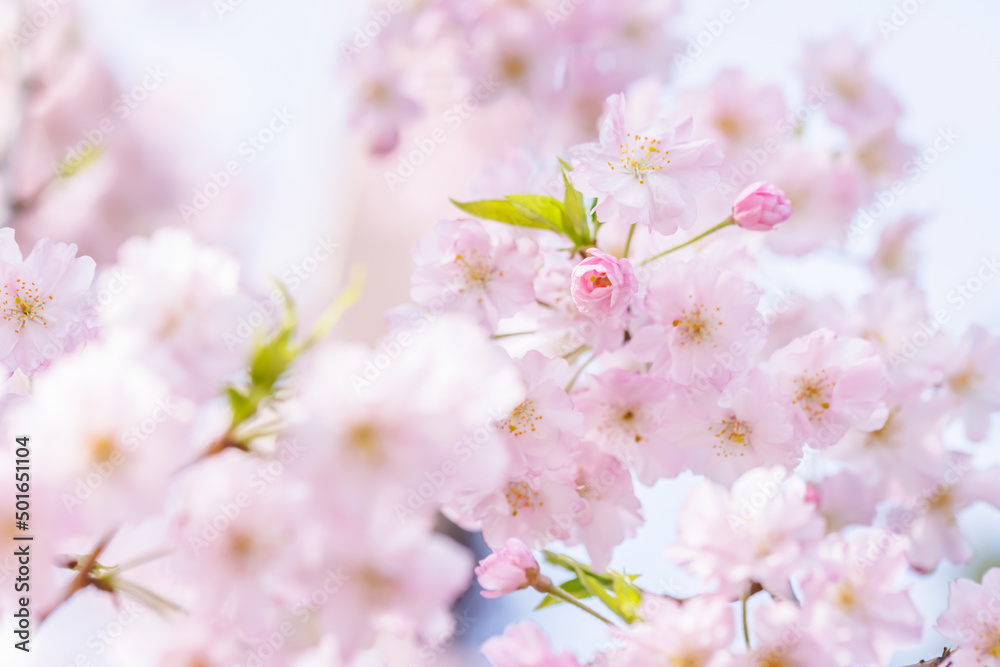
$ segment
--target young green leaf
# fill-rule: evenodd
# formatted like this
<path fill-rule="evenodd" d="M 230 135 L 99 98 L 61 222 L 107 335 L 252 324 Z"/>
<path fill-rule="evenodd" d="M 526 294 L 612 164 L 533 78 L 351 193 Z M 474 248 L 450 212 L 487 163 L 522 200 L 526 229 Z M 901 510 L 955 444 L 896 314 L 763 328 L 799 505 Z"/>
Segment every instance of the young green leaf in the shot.
<path fill-rule="evenodd" d="M 451 200 L 453 204 L 462 210 L 474 216 L 517 226 L 545 229 L 552 231 L 560 231 L 546 220 L 526 215 L 516 207 L 514 203 L 508 200 L 484 200 L 464 203 Z"/>

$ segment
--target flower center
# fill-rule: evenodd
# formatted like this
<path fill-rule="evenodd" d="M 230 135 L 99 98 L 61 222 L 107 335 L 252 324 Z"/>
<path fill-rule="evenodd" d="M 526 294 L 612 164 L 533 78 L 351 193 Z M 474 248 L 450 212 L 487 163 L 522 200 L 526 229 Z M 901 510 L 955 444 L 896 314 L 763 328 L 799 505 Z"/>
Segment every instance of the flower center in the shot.
<path fill-rule="evenodd" d="M 723 458 L 728 458 L 734 456 L 744 456 L 745 450 L 749 447 L 752 430 L 749 426 L 732 416 L 721 421 L 720 425 L 710 428 L 710 432 L 715 436 L 716 443 L 712 445 L 716 455 Z"/>
<path fill-rule="evenodd" d="M 788 663 L 777 650 L 771 649 L 757 655 L 755 661 L 756 667 L 787 667 Z"/>
<path fill-rule="evenodd" d="M 591 275 L 589 279 L 595 289 L 596 288 L 611 287 L 612 284 L 609 278 L 604 274 L 600 274 L 598 275 Z"/>
<path fill-rule="evenodd" d="M 957 395 L 967 394 L 973 387 L 977 383 L 982 379 L 982 376 L 975 371 L 971 365 L 963 370 L 952 375 L 947 378 L 947 383 L 950 390 Z"/>
<path fill-rule="evenodd" d="M 865 439 L 865 446 L 868 448 L 895 448 L 900 444 L 900 440 L 896 436 L 897 429 L 894 420 L 897 410 L 891 410 L 883 427 L 868 434 Z"/>
<path fill-rule="evenodd" d="M 680 345 L 684 346 L 687 342 L 692 342 L 698 345 L 710 338 L 716 327 L 722 325 L 722 321 L 714 321 L 704 313 L 704 304 L 693 305 L 691 310 L 682 309 L 680 317 L 673 320 L 672 325 L 680 334 L 682 339 Z"/>
<path fill-rule="evenodd" d="M 644 178 L 648 173 L 663 169 L 664 165 L 669 164 L 670 160 L 665 157 L 670 153 L 661 149 L 662 143 L 658 140 L 627 133 L 626 143 L 620 144 L 621 153 L 620 160 L 621 166 L 625 171 L 633 174 L 642 185 Z M 612 170 L 616 170 L 615 165 L 609 161 L 608 165 Z"/>
<path fill-rule="evenodd" d="M 469 254 L 473 256 L 471 261 L 462 255 L 457 253 L 454 261 L 463 267 L 465 278 L 465 286 L 472 287 L 484 288 L 491 273 L 491 267 L 489 263 L 489 258 L 481 259 L 474 256 L 478 255 L 478 251 L 474 247 Z M 459 292 L 464 291 L 464 288 L 459 288 Z"/>
<path fill-rule="evenodd" d="M 860 601 L 854 586 L 850 581 L 842 581 L 835 586 L 831 595 L 832 603 L 843 612 L 848 613 L 853 613 L 859 606 Z"/>
<path fill-rule="evenodd" d="M 117 450 L 114 439 L 106 435 L 95 439 L 91 442 L 91 458 L 94 463 L 106 463 L 110 460 Z"/>
<path fill-rule="evenodd" d="M 822 419 L 822 415 L 830 406 L 830 398 L 836 383 L 828 378 L 826 369 L 822 369 L 811 376 L 805 375 L 796 379 L 795 384 L 797 388 L 795 398 L 791 402 L 808 414 L 809 421 L 816 419 Z"/>
<path fill-rule="evenodd" d="M 699 667 L 702 665 L 702 661 L 696 653 L 686 652 L 682 654 L 677 654 L 669 656 L 669 665 L 672 667 Z"/>
<path fill-rule="evenodd" d="M 509 483 L 506 495 L 509 507 L 511 511 L 511 516 L 516 517 L 521 510 L 534 508 L 536 505 L 541 506 L 545 503 L 538 501 L 538 494 L 527 481 L 517 481 Z"/>
<path fill-rule="evenodd" d="M 532 400 L 525 400 L 514 409 L 508 419 L 502 420 L 498 423 L 498 427 L 502 430 L 506 428 L 509 433 L 515 437 L 521 436 L 528 432 L 535 432 L 535 425 L 537 421 L 543 419 L 543 415 L 537 415 Z"/>
<path fill-rule="evenodd" d="M 350 427 L 347 438 L 348 442 L 355 452 L 370 463 L 375 464 L 382 460 L 382 450 L 378 431 L 375 426 L 369 423 L 360 423 Z"/>
<path fill-rule="evenodd" d="M 52 300 L 52 296 L 41 295 L 34 282 L 27 282 L 17 278 L 12 288 L 10 285 L 4 285 L 4 299 L 0 311 L 4 320 L 14 323 L 15 327 L 14 332 L 18 333 L 25 327 L 28 322 L 39 321 L 43 327 L 48 327 L 44 314 L 46 302 Z"/>
<path fill-rule="evenodd" d="M 988 626 L 984 628 L 985 634 L 981 635 L 982 644 L 976 644 L 974 648 L 979 654 L 987 654 L 995 658 L 1000 658 L 1000 628 Z"/>

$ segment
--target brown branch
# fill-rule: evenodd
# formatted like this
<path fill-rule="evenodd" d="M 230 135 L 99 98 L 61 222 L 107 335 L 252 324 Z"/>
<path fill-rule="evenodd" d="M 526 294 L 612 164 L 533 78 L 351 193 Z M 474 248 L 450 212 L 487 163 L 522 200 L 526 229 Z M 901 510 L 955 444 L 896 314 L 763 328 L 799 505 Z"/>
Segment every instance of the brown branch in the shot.
<path fill-rule="evenodd" d="M 79 572 L 70 583 L 62 598 L 40 616 L 39 627 L 59 607 L 79 591 L 93 584 L 99 584 L 93 574 L 93 569 L 97 561 L 112 539 L 116 531 L 111 531 L 98 543 L 92 552 L 88 555 L 79 568 Z M 71 566 L 75 564 L 71 562 L 65 564 Z"/>
<path fill-rule="evenodd" d="M 930 660 L 924 660 L 906 667 L 946 667 L 951 663 L 947 660 L 953 651 L 950 648 L 945 648 L 941 656 Z"/>

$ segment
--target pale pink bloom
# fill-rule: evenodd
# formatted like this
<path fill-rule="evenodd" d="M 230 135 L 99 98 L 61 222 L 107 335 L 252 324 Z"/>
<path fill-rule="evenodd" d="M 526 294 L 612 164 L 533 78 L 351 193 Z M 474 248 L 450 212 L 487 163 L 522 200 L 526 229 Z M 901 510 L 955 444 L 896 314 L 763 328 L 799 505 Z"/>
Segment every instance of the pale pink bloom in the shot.
<path fill-rule="evenodd" d="M 940 323 L 933 320 L 927 308 L 927 297 L 923 290 L 910 280 L 902 277 L 881 282 L 869 293 L 863 296 L 858 302 L 847 322 L 850 326 L 842 327 L 844 331 L 868 340 L 885 360 L 892 378 L 897 381 L 903 378 L 911 378 L 908 382 L 920 381 L 926 386 L 934 374 L 934 366 L 938 351 L 946 345 L 946 335 L 937 336 L 941 329 Z"/>
<path fill-rule="evenodd" d="M 749 655 L 751 660 L 747 667 L 828 667 L 838 667 L 837 661 L 821 645 L 805 625 L 801 610 L 797 604 L 787 601 L 778 601 L 772 604 L 758 606 L 752 615 L 751 628 L 754 639 L 753 648 Z"/>
<path fill-rule="evenodd" d="M 773 84 L 759 84 L 743 71 L 732 67 L 719 72 L 711 82 L 702 88 L 679 92 L 676 105 L 679 111 L 694 118 L 696 130 L 715 140 L 725 155 L 727 167 L 733 168 L 749 157 L 749 151 L 761 149 L 769 139 L 773 141 L 789 139 L 795 127 L 786 120 L 787 109 L 780 87 Z"/>
<path fill-rule="evenodd" d="M 495 550 L 492 554 L 481 560 L 475 571 L 479 584 L 483 588 L 482 595 L 487 598 L 496 598 L 533 585 L 539 576 L 539 565 L 532 552 L 524 543 L 513 538 L 507 540 L 504 546 Z"/>
<path fill-rule="evenodd" d="M 303 359 L 293 385 L 297 395 L 291 435 L 312 444 L 312 457 L 295 462 L 304 477 L 312 480 L 332 504 L 362 505 L 378 500 L 390 502 L 401 522 L 413 516 L 432 516 L 438 507 L 460 492 L 489 492 L 505 480 L 510 457 L 494 426 L 497 419 L 511 412 L 523 395 L 523 385 L 511 360 L 502 350 L 484 338 L 480 329 L 466 318 L 442 314 L 418 331 L 394 331 L 374 348 L 330 342 L 319 345 Z"/>
<path fill-rule="evenodd" d="M 537 245 L 523 237 L 519 242 L 493 240 L 482 224 L 471 220 L 445 220 L 438 224 L 431 236 L 424 238 L 412 254 L 417 266 L 411 277 L 411 296 L 416 304 L 435 311 L 465 312 L 476 319 L 492 333 L 500 319 L 514 315 L 535 301 L 533 282 L 536 273 Z"/>
<path fill-rule="evenodd" d="M 494 667 L 580 667 L 580 664 L 573 655 L 568 652 L 555 653 L 539 627 L 528 620 L 517 624 L 509 625 L 502 636 L 489 638 L 480 649 Z"/>
<path fill-rule="evenodd" d="M 750 357 L 762 348 L 766 338 L 766 327 L 757 309 L 760 291 L 756 286 L 733 272 L 721 269 L 709 261 L 695 260 L 690 262 L 669 264 L 651 279 L 645 301 L 646 309 L 664 331 L 663 346 L 669 350 L 669 375 L 675 382 L 702 390 L 725 385 L 733 375 L 746 369 Z M 661 366 L 654 361 L 654 373 Z"/>
<path fill-rule="evenodd" d="M 318 627 L 332 633 L 337 639 L 342 658 L 349 663 L 359 650 L 370 647 L 379 630 L 429 644 L 444 641 L 454 630 L 455 620 L 450 608 L 471 583 L 474 561 L 470 552 L 450 538 L 433 532 L 429 527 L 414 521 L 401 526 L 392 514 L 375 507 L 365 516 L 333 516 L 321 511 L 314 512 L 317 523 L 310 531 L 324 547 L 309 563 L 313 584 L 300 592 L 307 598 L 325 581 L 332 580 L 326 601 L 317 606 Z"/>
<path fill-rule="evenodd" d="M 582 435 L 583 415 L 574 410 L 573 402 L 564 389 L 571 377 L 569 365 L 563 358 L 550 359 L 536 350 L 531 350 L 515 362 L 521 372 L 525 389 L 523 400 L 495 424 L 497 430 L 508 446 L 514 468 L 535 473 L 548 469 L 558 469 L 568 464 L 574 450 L 579 449 L 579 439 Z"/>
<path fill-rule="evenodd" d="M 750 469 L 765 465 L 783 465 L 794 469 L 802 455 L 801 443 L 792 440 L 793 430 L 784 404 L 777 399 L 766 375 L 757 368 L 748 374 L 734 380 L 726 388 L 718 401 L 704 395 L 696 395 L 688 402 L 681 402 L 670 425 L 671 430 L 678 434 L 677 447 L 685 452 L 685 459 L 691 470 L 721 484 L 728 485 Z"/>
<path fill-rule="evenodd" d="M 956 667 L 1000 667 L 1000 568 L 991 568 L 982 576 L 981 585 L 967 578 L 958 578 L 950 584 L 948 608 L 938 619 L 935 629 L 957 646 L 946 662 Z"/>
<path fill-rule="evenodd" d="M 874 521 L 876 514 L 876 507 L 881 499 L 878 489 L 868 485 L 865 481 L 850 470 L 844 470 L 836 474 L 826 477 L 819 481 L 810 483 L 807 498 L 816 503 L 818 512 L 826 521 L 826 532 L 839 532 L 844 528 L 851 525 L 869 525 Z"/>
<path fill-rule="evenodd" d="M 34 449 L 33 464 L 46 471 L 45 480 L 55 488 L 35 504 L 46 504 L 67 534 L 93 536 L 125 523 L 140 521 L 161 509 L 172 474 L 195 459 L 199 453 L 190 443 L 187 430 L 193 415 L 193 405 L 172 393 L 168 383 L 147 368 L 122 345 L 93 342 L 85 348 L 60 359 L 34 380 L 33 393 L 9 419 L 19 430 L 45 446 Z"/>
<path fill-rule="evenodd" d="M 104 271 L 99 278 L 99 312 L 106 328 L 114 334 L 131 337 L 144 359 L 170 381 L 178 392 L 200 399 L 217 396 L 226 380 L 232 380 L 249 362 L 249 349 L 253 338 L 269 330 L 271 323 L 267 321 L 255 330 L 245 323 L 248 314 L 259 310 L 239 288 L 239 263 L 233 255 L 221 249 L 201 245 L 189 231 L 177 228 L 160 228 L 150 238 L 134 237 L 120 247 L 118 263 Z M 276 311 L 280 307 L 267 302 Z"/>
<path fill-rule="evenodd" d="M 883 425 L 874 431 L 851 427 L 838 443 L 824 452 L 824 457 L 844 463 L 870 487 L 886 486 L 888 492 L 902 498 L 921 484 L 926 470 L 944 450 L 941 433 L 947 418 L 948 401 L 942 397 L 924 398 L 922 386 L 915 385 L 894 387 L 885 398 L 889 412 Z"/>
<path fill-rule="evenodd" d="M 980 325 L 974 325 L 969 328 L 956 347 L 944 369 L 944 389 L 956 405 L 958 417 L 964 422 L 966 435 L 971 440 L 979 442 L 985 439 L 988 429 L 991 415 L 1000 408 L 1000 336 L 994 335 Z"/>
<path fill-rule="evenodd" d="M 718 180 L 718 169 L 722 162 L 722 154 L 710 140 L 691 140 L 692 125 L 690 121 L 671 128 L 665 121 L 657 121 L 646 127 L 632 131 L 626 125 L 624 95 L 613 95 L 607 100 L 608 110 L 602 122 L 599 142 L 574 147 L 570 150 L 574 168 L 571 175 L 575 186 L 585 195 L 597 198 L 596 214 L 600 221 L 644 225 L 666 235 L 691 227 L 696 217 L 696 197 Z"/>
<path fill-rule="evenodd" d="M 568 545 L 583 544 L 587 550 L 592 566 L 597 570 L 603 570 L 608 566 L 614 548 L 626 540 L 635 536 L 637 528 L 643 523 L 642 507 L 635 495 L 630 470 L 625 464 L 616 458 L 602 452 L 587 442 L 576 455 L 577 474 L 576 481 L 576 491 L 579 497 L 571 506 L 573 521 L 569 537 L 563 540 Z"/>
<path fill-rule="evenodd" d="M 591 387 L 574 396 L 574 402 L 585 418 L 585 438 L 603 451 L 628 463 L 643 484 L 651 485 L 660 478 L 677 476 L 682 469 L 681 455 L 667 435 L 666 410 L 670 394 L 670 386 L 658 378 L 621 369 L 611 369 L 591 378 Z"/>
<path fill-rule="evenodd" d="M 775 252 L 799 256 L 824 247 L 841 246 L 848 237 L 848 230 L 862 202 L 861 196 L 862 177 L 859 167 L 851 161 L 825 152 L 794 145 L 776 154 L 761 172 L 761 177 L 780 186 L 794 210 L 794 215 L 765 237 L 765 244 Z M 729 194 L 735 196 L 735 190 Z"/>
<path fill-rule="evenodd" d="M 623 313 L 638 290 L 638 286 L 631 263 L 627 258 L 619 259 L 596 248 L 591 248 L 588 252 L 590 256 L 579 263 L 573 271 L 571 293 L 578 308 L 586 316 L 598 318 L 613 318 Z"/>
<path fill-rule="evenodd" d="M 805 571 L 800 587 L 804 595 L 803 611 L 811 632 L 835 658 L 839 664 L 885 664 L 902 642 L 915 642 L 921 638 L 923 621 L 900 580 L 907 568 L 904 541 L 880 530 L 868 529 L 855 534 L 848 542 L 836 534 L 827 536 L 818 553 L 818 558 Z"/>
<path fill-rule="evenodd" d="M 827 329 L 822 329 L 798 339 L 774 353 L 766 365 L 766 370 L 776 379 L 779 393 L 788 404 L 797 436 L 813 447 L 824 448 L 837 443 L 851 426 L 870 431 L 883 426 L 888 412 L 882 400 L 889 386 L 884 364 L 868 341 L 837 335 Z"/>
<path fill-rule="evenodd" d="M 478 498 L 466 500 L 466 506 L 446 506 L 444 510 L 447 516 L 466 529 L 480 529 L 487 545 L 496 548 L 511 538 L 517 538 L 533 549 L 543 548 L 552 542 L 567 538 L 573 503 L 578 499 L 574 467 L 569 467 L 557 471 L 546 471 L 537 475 L 525 475 L 512 477 L 493 491 Z"/>
<path fill-rule="evenodd" d="M 696 665 L 700 667 L 720 667 L 727 664 L 732 657 L 727 651 L 734 637 L 735 631 L 734 611 L 722 596 L 699 596 L 680 603 L 667 597 L 656 601 L 655 613 L 649 614 L 651 603 L 646 607 L 648 616 L 644 621 L 633 624 L 624 631 L 624 646 L 611 653 L 606 664 L 610 667 L 660 667 L 664 665 Z"/>
<path fill-rule="evenodd" d="M 906 174 L 906 169 L 913 166 L 914 147 L 904 142 L 900 136 L 895 126 L 889 126 L 869 136 L 861 137 L 852 142 L 850 152 L 852 159 L 864 170 L 867 180 L 869 196 L 877 194 L 880 190 L 891 189 L 893 182 Z"/>
<path fill-rule="evenodd" d="M 96 264 L 90 257 L 77 257 L 77 247 L 73 244 L 53 243 L 50 238 L 38 241 L 28 256 L 23 258 L 15 240 L 13 228 L 0 229 L 0 339 L 0 366 L 6 367 L 8 374 L 18 369 L 29 376 L 46 367 L 52 360 L 73 349 L 92 335 L 93 310 L 89 302 L 89 294 Z"/>
<path fill-rule="evenodd" d="M 367 138 L 370 152 L 376 155 L 388 154 L 395 150 L 399 144 L 401 127 L 421 116 L 421 106 L 406 89 L 405 72 L 393 65 L 380 49 L 373 48 L 351 65 L 356 88 L 351 121 L 362 129 Z"/>
<path fill-rule="evenodd" d="M 824 111 L 833 122 L 841 126 L 853 137 L 864 137 L 896 123 L 902 114 L 902 107 L 886 85 L 872 77 L 870 63 L 871 55 L 868 49 L 861 47 L 854 36 L 845 32 L 825 43 L 808 44 L 802 68 L 805 87 L 824 91 Z"/>
<path fill-rule="evenodd" d="M 667 557 L 718 588 L 721 593 L 738 596 L 748 580 L 756 581 L 775 596 L 791 597 L 790 578 L 824 534 L 823 522 L 814 505 L 806 500 L 807 489 L 804 480 L 791 476 L 781 466 L 770 468 L 757 468 L 746 473 L 735 482 L 730 490 L 705 480 L 695 485 L 678 514 L 678 542 L 667 549 Z"/>
<path fill-rule="evenodd" d="M 913 215 L 907 215 L 887 227 L 881 234 L 878 246 L 868 265 L 870 270 L 877 279 L 884 279 L 894 277 L 909 277 L 914 274 L 919 260 L 919 255 L 913 243 L 914 236 L 923 222 L 923 218 Z"/>
<path fill-rule="evenodd" d="M 754 231 L 769 231 L 779 224 L 787 220 L 792 214 L 792 207 L 782 190 L 767 182 L 758 182 L 749 186 L 738 195 L 732 209 L 732 217 L 740 227 Z"/>
<path fill-rule="evenodd" d="M 959 513 L 974 503 L 983 501 L 1000 510 L 1000 487 L 997 483 L 1000 466 L 982 470 L 974 469 L 971 456 L 957 452 L 949 452 L 937 459 L 922 477 L 920 486 L 908 488 L 910 494 L 905 505 L 893 507 L 886 517 L 887 527 L 895 534 L 905 535 L 909 540 L 908 557 L 911 567 L 920 572 L 932 572 L 944 558 L 955 564 L 965 564 L 973 558 L 973 552 L 963 535 L 958 522 Z"/>

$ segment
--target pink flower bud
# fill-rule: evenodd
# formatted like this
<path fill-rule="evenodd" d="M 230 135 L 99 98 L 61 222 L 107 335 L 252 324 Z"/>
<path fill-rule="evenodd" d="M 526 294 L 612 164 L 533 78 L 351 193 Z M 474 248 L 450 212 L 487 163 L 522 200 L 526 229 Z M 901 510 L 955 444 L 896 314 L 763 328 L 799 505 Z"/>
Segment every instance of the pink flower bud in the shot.
<path fill-rule="evenodd" d="M 588 317 L 603 318 L 613 317 L 623 313 L 639 287 L 631 264 L 627 259 L 619 259 L 595 248 L 588 251 L 591 256 L 585 259 L 574 268 L 571 281 L 571 294 L 579 311 Z"/>
<path fill-rule="evenodd" d="M 737 198 L 732 210 L 732 216 L 738 225 L 748 230 L 761 231 L 769 231 L 792 215 L 792 206 L 782 190 L 767 182 L 759 182 L 749 186 Z"/>
<path fill-rule="evenodd" d="M 487 598 L 495 598 L 531 586 L 539 577 L 539 564 L 528 547 L 516 538 L 507 539 L 506 545 L 481 561 L 475 572 L 483 589 L 482 595 Z"/>

